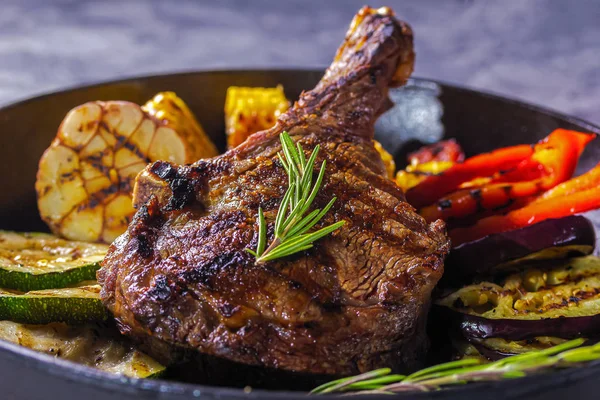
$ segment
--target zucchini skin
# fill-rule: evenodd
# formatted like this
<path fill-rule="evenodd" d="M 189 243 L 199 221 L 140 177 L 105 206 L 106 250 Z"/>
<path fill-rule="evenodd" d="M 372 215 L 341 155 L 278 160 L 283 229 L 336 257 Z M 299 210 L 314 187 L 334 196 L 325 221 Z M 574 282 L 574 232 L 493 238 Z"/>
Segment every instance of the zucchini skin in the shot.
<path fill-rule="evenodd" d="M 108 249 L 107 245 L 66 240 L 47 233 L 35 232 L 24 232 L 4 231 L 0 230 L 0 287 L 25 292 L 40 290 L 62 288 L 83 282 L 96 279 L 96 272 L 100 267 L 100 263 Z"/>
<path fill-rule="evenodd" d="M 79 288 L 63 289 L 62 294 L 60 289 L 24 293 L 24 294 L 0 291 L 0 320 L 10 320 L 16 322 L 32 324 L 44 324 L 52 322 L 64 322 L 76 324 L 92 321 L 103 321 L 107 319 L 108 313 L 101 301 L 99 294 L 99 285 L 93 286 L 83 286 Z M 78 289 L 86 296 L 74 296 L 71 292 Z M 63 291 L 71 291 L 70 294 Z"/>
<path fill-rule="evenodd" d="M 6 270 L 0 266 L 0 287 L 26 292 L 40 290 L 61 288 L 82 282 L 96 279 L 96 272 L 100 267 L 100 262 L 95 262 L 65 271 L 53 272 L 41 274 L 34 274 L 25 272 Z"/>

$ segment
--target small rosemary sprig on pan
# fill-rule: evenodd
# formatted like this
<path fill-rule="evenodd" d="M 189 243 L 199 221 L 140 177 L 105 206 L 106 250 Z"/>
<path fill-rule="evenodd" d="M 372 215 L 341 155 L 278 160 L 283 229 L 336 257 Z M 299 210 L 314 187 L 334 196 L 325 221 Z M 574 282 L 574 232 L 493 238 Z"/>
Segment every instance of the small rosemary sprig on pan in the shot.
<path fill-rule="evenodd" d="M 256 251 L 249 249 L 245 249 L 256 257 L 258 263 L 269 261 L 283 257 L 312 248 L 315 241 L 331 233 L 342 226 L 346 221 L 340 221 L 313 232 L 309 232 L 323 217 L 330 209 L 336 200 L 334 196 L 323 209 L 316 209 L 306 215 L 316 196 L 322 183 L 325 171 L 326 161 L 322 163 L 316 180 L 313 185 L 313 169 L 320 146 L 315 147 L 307 160 L 300 143 L 294 143 L 286 131 L 280 134 L 283 155 L 280 151 L 278 156 L 288 176 L 288 188 L 283 197 L 276 216 L 274 230 L 274 238 L 270 244 L 266 246 L 267 225 L 261 207 L 258 212 L 259 236 Z"/>
<path fill-rule="evenodd" d="M 407 376 L 401 375 L 390 375 L 390 368 L 383 368 L 352 377 L 344 378 L 329 382 L 314 389 L 310 394 L 325 394 L 337 392 L 347 392 L 351 391 L 363 393 L 390 393 L 412 391 L 423 391 L 436 390 L 445 386 L 475 382 L 490 381 L 517 378 L 533 373 L 546 371 L 552 369 L 571 367 L 593 361 L 600 360 L 600 343 L 588 346 L 579 347 L 584 343 L 584 339 L 575 339 L 550 348 L 512 356 L 493 362 L 487 363 L 479 359 L 465 359 L 441 364 L 427 368 Z"/>

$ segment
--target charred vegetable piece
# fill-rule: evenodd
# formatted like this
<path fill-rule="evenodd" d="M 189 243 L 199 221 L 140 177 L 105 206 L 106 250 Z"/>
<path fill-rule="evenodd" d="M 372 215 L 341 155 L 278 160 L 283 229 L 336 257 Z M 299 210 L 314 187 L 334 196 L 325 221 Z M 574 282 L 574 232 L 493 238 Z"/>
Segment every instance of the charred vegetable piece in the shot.
<path fill-rule="evenodd" d="M 489 282 L 484 282 L 464 287 L 453 293 L 438 300 L 437 304 L 453 310 L 453 317 L 457 320 L 464 335 L 468 338 L 483 338 L 498 337 L 515 340 L 520 340 L 538 336 L 552 336 L 567 338 L 581 335 L 590 336 L 600 331 L 600 258 L 592 256 L 569 259 L 559 266 L 544 270 L 533 268 L 508 276 L 502 286 Z"/>
<path fill-rule="evenodd" d="M 484 361 L 494 361 L 518 354 L 522 354 L 547 349 L 566 342 L 566 339 L 548 336 L 532 337 L 525 340 L 509 340 L 501 338 L 496 338 L 482 339 L 472 338 L 468 340 L 452 340 L 452 346 L 456 353 L 456 359 L 462 359 L 471 358 L 480 359 Z"/>
<path fill-rule="evenodd" d="M 465 155 L 460 145 L 456 141 L 455 139 L 449 139 L 425 146 L 422 147 L 418 150 L 409 154 L 408 157 L 408 163 L 411 165 L 421 164 L 433 161 L 450 162 L 455 163 L 464 161 Z"/>
<path fill-rule="evenodd" d="M 149 113 L 136 104 L 122 101 L 90 102 L 77 107 L 70 111 L 61 124 L 55 139 L 40 159 L 36 185 L 40 215 L 55 234 L 73 240 L 110 243 L 125 230 L 134 212 L 131 195 L 135 177 L 150 161 L 163 160 L 181 164 L 190 163 L 213 152 L 214 146 L 207 151 L 205 147 L 207 140 L 195 121 L 188 120 L 187 108 L 176 112 L 171 110 L 174 103 L 155 100 L 147 107 Z M 165 112 L 161 115 L 160 108 L 167 105 Z M 161 120 L 153 115 L 160 115 Z"/>
<path fill-rule="evenodd" d="M 100 286 L 96 284 L 91 284 L 68 288 L 33 291 L 24 293 L 0 289 L 0 320 L 11 320 L 17 322 L 36 324 L 42 324 L 52 322 L 58 322 L 79 323 L 106 319 L 107 313 L 100 299 Z"/>
<path fill-rule="evenodd" d="M 531 157 L 519 166 L 527 165 L 526 170 L 530 172 L 530 161 L 538 166 L 534 169 L 539 171 L 539 176 L 533 179 L 508 182 L 501 178 L 504 182 L 498 183 L 492 182 L 481 187 L 457 191 L 442 197 L 432 204 L 418 211 L 427 221 L 432 222 L 438 219 L 463 218 L 478 213 L 491 210 L 498 211 L 508 207 L 519 199 L 537 195 L 569 179 L 574 172 L 579 158 L 585 147 L 596 136 L 592 134 L 587 134 L 559 129 L 553 132 L 545 139 L 534 146 L 534 152 Z"/>
<path fill-rule="evenodd" d="M 600 315 L 595 315 L 576 317 L 562 317 L 546 319 L 527 320 L 521 319 L 495 319 L 479 317 L 479 316 L 457 313 L 455 319 L 461 333 L 467 338 L 478 338 L 482 339 L 493 338 L 503 338 L 509 340 L 527 340 L 537 336 L 550 335 L 562 338 L 572 338 L 584 336 L 592 337 L 597 336 L 600 331 Z"/>
<path fill-rule="evenodd" d="M 516 269 L 521 266 L 548 260 L 564 258 L 577 254 L 582 255 L 592 254 L 596 242 L 595 231 L 593 224 L 583 216 L 570 216 L 565 218 L 551 219 L 523 228 L 487 236 L 471 242 L 464 243 L 452 249 L 445 262 L 445 268 L 449 276 L 469 277 L 479 275 L 491 275 Z"/>
<path fill-rule="evenodd" d="M 495 360 L 517 354 L 521 354 L 539 350 L 544 350 L 563 343 L 566 342 L 566 339 L 547 336 L 540 336 L 527 339 L 528 340 L 509 340 L 501 338 L 475 339 L 471 339 L 471 343 L 473 343 L 479 352 L 487 358 L 491 360 Z"/>
<path fill-rule="evenodd" d="M 256 132 L 264 130 L 274 126 L 280 114 L 284 112 L 289 108 L 290 104 L 286 98 L 281 85 L 274 88 L 252 87 L 240 87 L 232 86 L 228 88 L 226 96 L 225 107 L 225 122 L 228 148 L 233 148 L 245 141 L 247 137 Z"/>
<path fill-rule="evenodd" d="M 470 342 L 465 339 L 460 339 L 453 339 L 452 344 L 453 354 L 452 359 L 455 360 L 474 359 L 484 363 L 488 362 L 494 358 L 485 357 L 480 350 Z"/>
<path fill-rule="evenodd" d="M 374 140 L 373 143 L 375 148 L 381 157 L 386 169 L 389 179 L 393 180 L 396 172 L 396 167 L 395 162 L 392 155 L 385 150 L 380 143 Z"/>
<path fill-rule="evenodd" d="M 431 176 L 410 190 L 406 193 L 407 201 L 416 208 L 420 208 L 432 204 L 445 195 L 459 188 L 461 184 L 468 182 L 481 177 L 491 177 L 499 171 L 510 170 L 517 167 L 521 162 L 530 158 L 533 153 L 533 148 L 529 145 L 520 145 L 499 149 L 492 152 L 478 155 L 467 159 L 462 163 L 457 163 L 443 173 Z"/>
<path fill-rule="evenodd" d="M 593 189 L 600 186 L 600 163 L 592 169 L 581 175 L 556 186 L 552 189 L 544 193 L 532 202 L 535 204 L 543 202 L 555 198 L 564 198 L 575 193 Z"/>
<path fill-rule="evenodd" d="M 108 249 L 107 245 L 63 240 L 53 235 L 42 233 L 23 233 L 0 231 L 0 287 L 17 290 L 25 292 L 29 291 L 64 287 L 88 280 L 94 280 L 99 267 L 99 263 L 104 257 Z"/>
<path fill-rule="evenodd" d="M 476 222 L 473 226 L 457 228 L 450 230 L 450 236 L 454 246 L 479 239 L 486 236 L 517 229 L 532 225 L 551 218 L 561 218 L 600 208 L 600 187 L 596 187 L 560 197 L 553 197 L 537 202 L 531 203 L 519 209 L 511 211 L 504 215 L 497 215 L 484 218 Z"/>
<path fill-rule="evenodd" d="M 421 164 L 409 165 L 403 170 L 399 171 L 396 175 L 396 182 L 405 192 L 423 182 L 427 177 L 439 174 L 453 166 L 454 162 L 444 161 L 431 161 Z"/>
<path fill-rule="evenodd" d="M 204 158 L 210 158 L 219 154 L 217 149 L 185 102 L 173 92 L 162 92 L 157 94 L 141 107 L 144 111 L 175 131 L 180 136 L 185 138 L 188 147 L 194 161 Z"/>
<path fill-rule="evenodd" d="M 163 366 L 147 355 L 135 349 L 133 345 L 118 333 L 117 329 L 101 323 L 91 323 L 84 325 L 70 326 L 64 323 L 53 323 L 45 325 L 29 325 L 8 321 L 0 321 L 0 339 L 7 341 L 56 357 L 99 369 L 106 372 L 122 375 L 133 378 L 154 378 L 159 376 L 166 370 Z"/>

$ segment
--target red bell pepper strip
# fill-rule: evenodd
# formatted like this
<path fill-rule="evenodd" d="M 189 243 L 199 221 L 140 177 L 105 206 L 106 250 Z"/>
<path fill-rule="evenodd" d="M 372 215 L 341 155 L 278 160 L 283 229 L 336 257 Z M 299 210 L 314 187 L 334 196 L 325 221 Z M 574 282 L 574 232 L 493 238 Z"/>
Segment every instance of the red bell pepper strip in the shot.
<path fill-rule="evenodd" d="M 543 194 L 533 201 L 533 203 L 538 203 L 545 200 L 556 197 L 567 196 L 574 193 L 600 186 L 600 163 L 587 172 L 575 178 L 573 178 L 556 186 Z"/>
<path fill-rule="evenodd" d="M 510 212 L 505 215 L 500 215 L 483 218 L 471 227 L 457 228 L 450 231 L 450 236 L 452 241 L 452 245 L 456 246 L 466 242 L 476 240 L 491 234 L 503 232 L 520 228 L 540 222 L 547 219 L 564 217 L 600 208 L 600 187 L 596 187 L 562 196 L 558 196 L 532 203 L 521 208 Z"/>
<path fill-rule="evenodd" d="M 541 179 L 542 186 L 547 190 L 571 178 L 576 168 L 578 160 L 586 146 L 589 142 L 596 138 L 596 134 L 583 133 L 579 132 L 562 129 L 556 129 L 547 137 L 535 145 L 535 150 L 532 159 L 543 165 L 547 173 L 547 175 Z"/>
<path fill-rule="evenodd" d="M 533 148 L 529 145 L 517 145 L 496 150 L 489 153 L 482 154 L 469 158 L 462 163 L 458 163 L 442 173 L 434 176 L 429 177 L 418 185 L 406 192 L 407 201 L 416 208 L 421 208 L 431 204 L 445 195 L 457 189 L 461 184 L 472 180 L 479 177 L 489 177 L 502 170 L 510 170 L 515 167 L 521 162 L 529 158 L 533 153 Z"/>
<path fill-rule="evenodd" d="M 578 160 L 586 145 L 593 139 L 596 135 L 557 129 L 546 138 L 535 145 L 530 160 L 523 160 L 515 169 L 523 168 L 522 173 L 523 177 L 535 176 L 537 171 L 541 172 L 539 177 L 528 181 L 510 182 L 516 176 L 514 170 L 506 174 L 513 174 L 507 183 L 495 183 L 493 178 L 490 184 L 468 190 L 460 190 L 442 198 L 432 205 L 423 208 L 418 212 L 429 221 L 433 221 L 437 219 L 462 218 L 478 212 L 493 210 L 499 211 L 513 203 L 517 198 L 530 197 L 545 191 L 570 178 L 575 170 Z"/>
<path fill-rule="evenodd" d="M 408 163 L 412 165 L 421 164 L 428 162 L 435 161 L 463 162 L 465 158 L 465 155 L 460 145 L 453 138 L 448 140 L 442 141 L 430 145 L 424 146 L 408 155 Z"/>
<path fill-rule="evenodd" d="M 433 205 L 422 208 L 419 212 L 429 223 L 439 219 L 447 221 L 453 218 L 464 218 L 479 213 L 490 211 L 500 212 L 514 204 L 517 199 L 534 195 L 538 193 L 542 190 L 536 181 L 529 182 L 520 182 L 516 184 L 502 184 L 488 185 L 478 188 L 459 190 L 440 200 Z"/>

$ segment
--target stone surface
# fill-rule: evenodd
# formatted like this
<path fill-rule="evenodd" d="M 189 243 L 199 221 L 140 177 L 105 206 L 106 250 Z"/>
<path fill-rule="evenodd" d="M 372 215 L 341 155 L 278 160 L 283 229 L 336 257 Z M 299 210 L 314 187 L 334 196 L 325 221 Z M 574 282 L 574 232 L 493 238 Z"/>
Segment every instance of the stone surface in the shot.
<path fill-rule="evenodd" d="M 323 67 L 329 63 L 354 13 L 367 0 L 217 1 L 105 0 L 79 1 L 0 0 L 0 105 L 38 94 L 80 84 L 129 76 L 195 69 L 261 67 Z M 523 99 L 600 123 L 600 2 L 592 0 L 562 1 L 558 0 L 446 1 L 370 0 L 372 6 L 388 4 L 415 29 L 417 57 L 416 76 L 436 79 Z"/>

